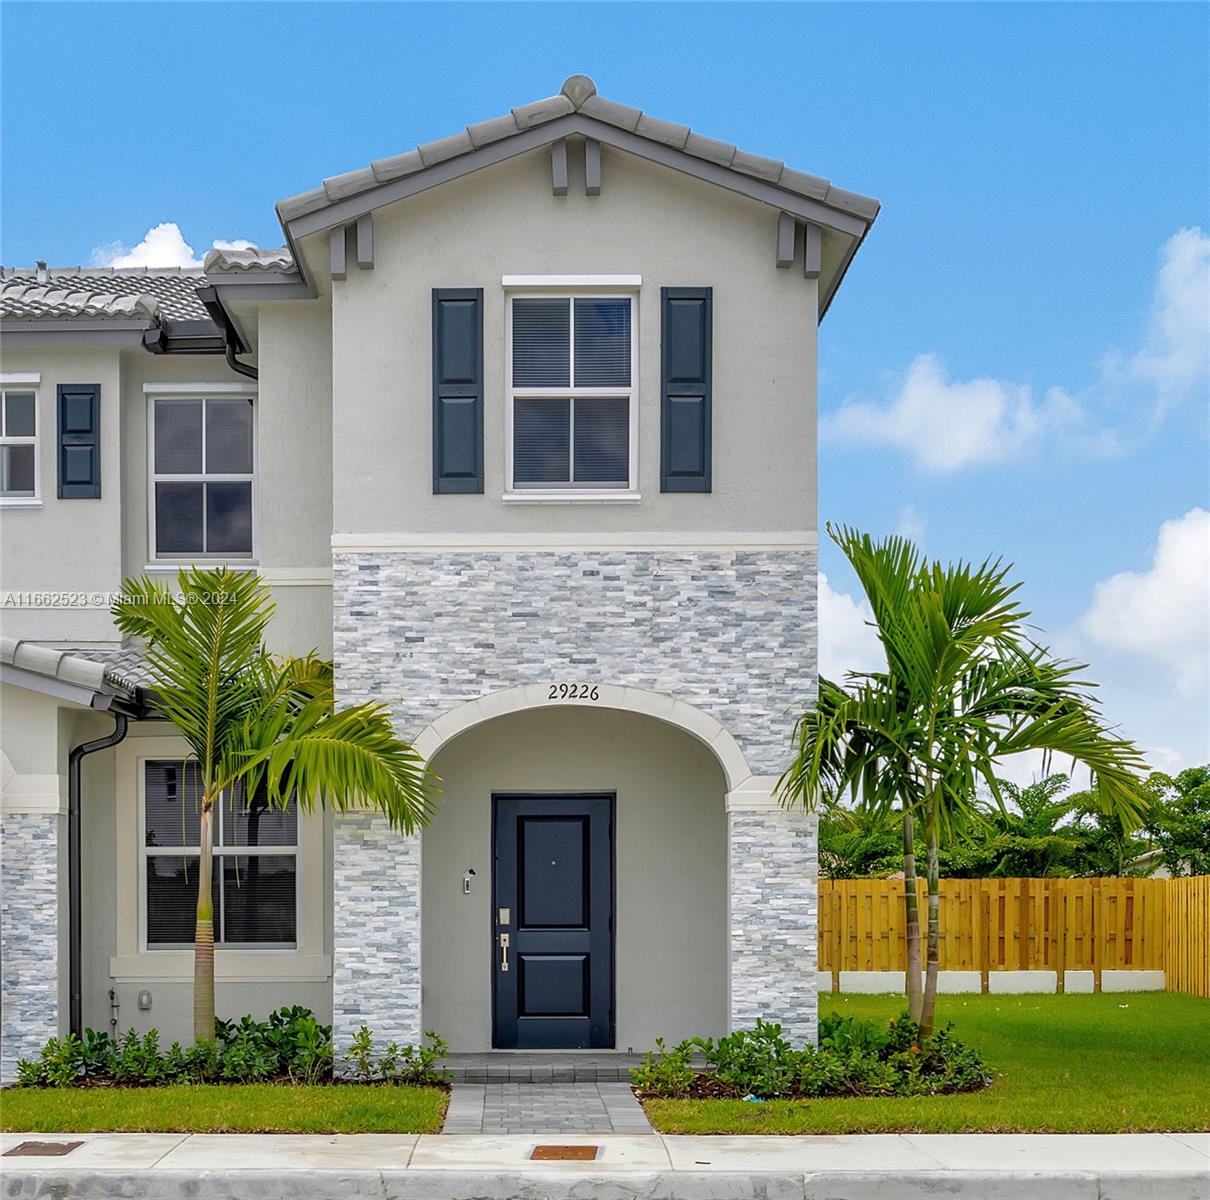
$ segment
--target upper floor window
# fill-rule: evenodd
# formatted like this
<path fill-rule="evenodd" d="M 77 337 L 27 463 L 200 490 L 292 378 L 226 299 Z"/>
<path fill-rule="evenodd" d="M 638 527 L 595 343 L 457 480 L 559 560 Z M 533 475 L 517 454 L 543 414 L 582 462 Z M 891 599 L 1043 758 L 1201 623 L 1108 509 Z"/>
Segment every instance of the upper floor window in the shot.
<path fill-rule="evenodd" d="M 223 795 L 214 815 L 212 895 L 214 899 L 214 936 L 220 945 L 294 948 L 297 937 L 297 873 L 298 813 L 293 801 L 284 809 L 270 808 L 261 796 L 247 804 L 240 789 Z M 194 941 L 198 882 L 201 781 L 196 761 L 150 760 L 143 763 L 144 939 L 148 948 L 186 946 Z"/>
<path fill-rule="evenodd" d="M 152 543 L 156 558 L 251 558 L 253 551 L 254 424 L 252 399 L 246 396 L 157 396 L 152 399 Z"/>
<path fill-rule="evenodd" d="M 32 500 L 38 498 L 37 394 L 30 387 L 6 386 L 0 390 L 0 500 Z"/>
<path fill-rule="evenodd" d="M 509 360 L 507 365 L 508 483 L 509 490 L 589 491 L 596 489 L 634 490 L 637 476 L 637 367 L 633 320 L 636 298 L 631 295 L 512 295 L 509 300 Z"/>

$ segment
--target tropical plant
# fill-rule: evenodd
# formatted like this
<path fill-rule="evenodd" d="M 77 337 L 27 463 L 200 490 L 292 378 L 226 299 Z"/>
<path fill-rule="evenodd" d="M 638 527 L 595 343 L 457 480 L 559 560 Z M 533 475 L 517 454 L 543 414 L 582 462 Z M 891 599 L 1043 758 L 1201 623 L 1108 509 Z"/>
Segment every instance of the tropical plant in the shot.
<path fill-rule="evenodd" d="M 1210 764 L 1185 769 L 1174 778 L 1161 773 L 1155 773 L 1148 779 L 1148 792 L 1155 798 L 1149 830 L 1160 853 L 1164 866 L 1172 876 L 1210 874 Z"/>
<path fill-rule="evenodd" d="M 1065 755 L 1089 768 L 1095 779 L 1094 802 L 1100 811 L 1115 815 L 1125 830 L 1140 826 L 1148 803 L 1136 776 L 1144 764 L 1135 746 L 1105 730 L 1082 667 L 1056 659 L 1025 632 L 1028 614 L 1014 598 L 1019 586 L 1008 579 L 1009 566 L 989 559 L 980 565 L 928 563 L 908 540 L 894 536 L 878 542 L 852 529 L 827 528 L 851 564 L 869 602 L 887 663 L 886 671 L 847 674 L 845 686 L 821 680 L 819 705 L 798 719 L 794 760 L 778 784 L 783 802 L 813 808 L 846 792 L 883 811 L 897 807 L 904 815 L 905 905 L 907 909 L 909 1010 L 926 1042 L 934 1029 L 940 938 L 939 848 L 979 821 L 978 786 L 982 782 L 997 804 L 1004 806 L 1004 793 L 995 774 L 996 759 L 1029 750 Z M 918 978 L 911 942 L 919 939 L 912 826 L 917 818 L 923 825 L 927 857 L 928 899 L 926 976 L 918 1007 L 912 988 Z"/>
<path fill-rule="evenodd" d="M 632 1083 L 643 1095 L 655 1097 L 707 1096 L 761 1098 L 885 1095 L 929 1095 L 978 1090 L 991 1083 L 991 1075 L 979 1054 L 956 1039 L 948 1027 L 925 1040 L 905 1013 L 882 1028 L 873 1022 L 833 1013 L 820 1019 L 818 1046 L 797 1047 L 782 1036 L 781 1026 L 759 1021 L 754 1029 L 739 1029 L 720 1039 L 693 1038 L 669 1048 L 661 1038 L 632 1075 Z"/>
<path fill-rule="evenodd" d="M 396 734 L 385 705 L 370 703 L 336 709 L 331 664 L 313 655 L 281 658 L 266 651 L 263 638 L 275 606 L 255 573 L 220 567 L 181 570 L 175 595 L 166 584 L 144 577 L 128 579 L 112 612 L 120 631 L 143 642 L 158 710 L 176 727 L 196 759 L 201 779 L 199 877 L 195 939 L 194 1032 L 198 1042 L 215 1037 L 212 863 L 214 806 L 223 794 L 263 795 L 269 807 L 282 808 L 293 799 L 305 810 L 324 802 L 340 812 L 365 804 L 384 814 L 394 826 L 408 833 L 428 819 L 435 785 L 419 755 Z"/>

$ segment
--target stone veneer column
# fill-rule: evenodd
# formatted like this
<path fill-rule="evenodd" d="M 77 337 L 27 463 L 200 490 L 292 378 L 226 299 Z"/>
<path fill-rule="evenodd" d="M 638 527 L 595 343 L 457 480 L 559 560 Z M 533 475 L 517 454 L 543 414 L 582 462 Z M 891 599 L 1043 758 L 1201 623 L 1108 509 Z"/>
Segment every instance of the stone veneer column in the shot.
<path fill-rule="evenodd" d="M 420 835 L 404 836 L 378 814 L 360 812 L 335 815 L 333 845 L 334 925 L 333 937 L 333 1034 L 339 1055 L 360 1026 L 370 1026 L 380 1051 L 390 1041 L 418 1043 L 421 1035 Z"/>
<path fill-rule="evenodd" d="M 36 1056 L 48 1038 L 60 1034 L 59 979 L 60 914 L 59 891 L 60 848 L 65 836 L 57 776 L 17 776 L 9 773 L 0 786 L 0 937 L 0 972 L 2 976 L 2 1024 L 0 1028 L 0 1080 L 13 1081 L 17 1060 Z"/>
<path fill-rule="evenodd" d="M 731 1028 L 751 1027 L 758 1018 L 781 1023 L 785 1036 L 797 1043 L 815 1043 L 817 1032 L 818 853 L 817 816 L 782 808 L 772 796 L 777 777 L 753 777 L 727 796 L 729 917 L 729 1019 Z"/>

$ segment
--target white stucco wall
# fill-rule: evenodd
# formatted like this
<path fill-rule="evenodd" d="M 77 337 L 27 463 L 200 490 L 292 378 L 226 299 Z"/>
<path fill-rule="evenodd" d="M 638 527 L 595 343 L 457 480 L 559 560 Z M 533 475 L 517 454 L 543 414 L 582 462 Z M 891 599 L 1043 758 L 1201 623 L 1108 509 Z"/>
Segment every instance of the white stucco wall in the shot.
<path fill-rule="evenodd" d="M 616 791 L 616 1026 L 618 1050 L 646 1050 L 660 1035 L 673 1042 L 689 1035 L 722 1035 L 727 1025 L 727 916 L 725 780 L 717 758 L 695 737 L 655 718 L 613 710 L 549 708 L 494 718 L 453 739 L 435 756 L 433 768 L 443 779 L 443 801 L 431 826 L 422 833 L 422 1023 L 442 1033 L 454 1049 L 481 1050 L 491 1045 L 492 913 L 491 796 L 495 791 Z M 476 871 L 470 896 L 463 893 L 462 879 L 468 867 Z"/>
<path fill-rule="evenodd" d="M 568 195 L 551 195 L 549 151 L 539 150 L 375 212 L 375 266 L 332 284 L 334 397 L 335 532 L 447 532 L 807 530 L 816 528 L 815 384 L 817 287 L 800 270 L 774 267 L 775 210 L 660 167 L 606 149 L 602 195 L 585 197 L 575 150 Z M 504 485 L 505 274 L 639 274 L 639 484 L 643 502 L 632 505 L 507 505 L 500 498 Z M 660 287 L 697 285 L 714 287 L 713 494 L 662 494 L 659 487 Z M 484 287 L 485 495 L 432 495 L 431 292 L 434 287 Z M 308 247 L 328 243 L 323 233 L 306 240 Z"/>
<path fill-rule="evenodd" d="M 136 348 L 108 346 L 76 347 L 48 344 L 5 346 L 3 372 L 39 372 L 38 394 L 41 507 L 0 508 L 0 590 L 116 594 L 125 576 L 142 573 L 153 560 L 149 539 L 148 383 L 248 383 L 229 369 L 220 355 L 156 356 Z M 271 581 L 278 610 L 269 638 L 275 650 L 331 652 L 330 532 L 331 528 L 331 364 L 328 310 L 324 304 L 266 305 L 260 319 L 265 376 L 256 400 L 257 476 L 254 492 L 259 560 Z M 57 496 L 57 387 L 61 382 L 101 384 L 101 498 L 60 500 Z M 116 643 L 120 638 L 105 607 L 19 607 L 0 605 L 0 631 L 9 636 L 68 643 Z M 162 571 L 165 579 L 174 577 L 176 565 Z"/>

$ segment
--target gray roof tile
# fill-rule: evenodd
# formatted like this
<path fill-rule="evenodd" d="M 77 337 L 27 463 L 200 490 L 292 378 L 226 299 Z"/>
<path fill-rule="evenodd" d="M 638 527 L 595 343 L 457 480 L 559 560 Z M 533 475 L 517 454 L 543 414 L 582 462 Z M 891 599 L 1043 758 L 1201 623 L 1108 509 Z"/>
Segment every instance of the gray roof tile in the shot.
<path fill-rule="evenodd" d="M 327 181 L 326 189 L 318 189 L 281 201 L 276 208 L 284 222 L 324 209 L 330 202 L 381 184 L 578 111 L 597 120 L 756 177 L 870 220 L 878 213 L 877 201 L 832 187 L 819 177 L 789 168 L 777 160 L 739 150 L 728 143 L 694 133 L 688 127 L 644 114 L 638 109 L 598 96 L 594 82 L 585 75 L 573 75 L 565 81 L 559 94 L 513 108 L 508 114 L 469 125 L 463 132 L 423 144 L 415 150 L 375 161 L 369 171 L 354 171 Z"/>
<path fill-rule="evenodd" d="M 371 168 L 365 167 L 324 180 L 324 190 L 329 200 L 335 201 L 368 190 L 378 183 Z"/>
<path fill-rule="evenodd" d="M 206 282 L 201 268 L 111 268 L 59 267 L 47 270 L 42 281 L 36 269 L 0 268 L 0 317 L 7 319 L 117 319 L 153 321 L 159 318 L 201 320 L 209 316 L 197 296 L 197 288 Z"/>
<path fill-rule="evenodd" d="M 795 169 L 784 165 L 779 185 L 814 199 L 823 200 L 826 196 L 830 185 L 828 180 Z"/>
<path fill-rule="evenodd" d="M 594 94 L 583 103 L 580 110 L 587 115 L 631 132 L 635 131 L 643 114 L 639 109 L 612 101 L 598 95 Z"/>
<path fill-rule="evenodd" d="M 679 150 L 684 147 L 690 133 L 689 127 L 641 114 L 635 131 L 641 136 L 665 143 Z"/>
<path fill-rule="evenodd" d="M 325 189 L 321 186 L 285 199 L 278 202 L 276 207 L 280 218 L 285 221 L 325 208 L 329 202 Z"/>
<path fill-rule="evenodd" d="M 467 126 L 466 131 L 473 145 L 477 148 L 490 143 L 512 135 L 518 132 L 517 121 L 511 112 L 506 115 L 490 119 Z"/>
<path fill-rule="evenodd" d="M 151 685 L 152 677 L 140 650 L 135 647 L 104 649 L 94 647 L 66 648 L 7 636 L 0 639 L 0 661 L 35 674 L 98 691 L 105 689 L 128 691 Z"/>
<path fill-rule="evenodd" d="M 464 131 L 423 144 L 417 149 L 426 167 L 470 152 L 474 147 L 468 132 Z"/>
<path fill-rule="evenodd" d="M 425 166 L 418 150 L 414 149 L 398 155 L 376 160 L 370 165 L 377 180 L 382 183 L 416 172 Z"/>
<path fill-rule="evenodd" d="M 731 168 L 749 175 L 776 183 L 780 179 L 783 168 L 783 162 L 737 149 L 731 164 Z"/>
<path fill-rule="evenodd" d="M 511 110 L 519 132 L 569 114 L 575 110 L 574 106 L 568 98 L 560 94 L 516 107 Z"/>
<path fill-rule="evenodd" d="M 297 267 L 288 248 L 284 246 L 279 248 L 213 249 L 207 252 L 204 259 L 203 270 L 207 275 L 219 273 L 245 273 L 263 271 L 291 271 Z"/>
<path fill-rule="evenodd" d="M 726 166 L 730 166 L 735 156 L 737 147 L 733 144 L 728 143 L 709 137 L 691 131 L 684 147 L 687 153 Z"/>

